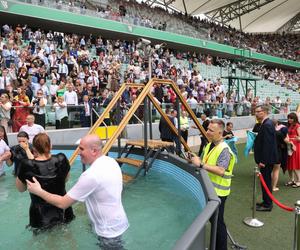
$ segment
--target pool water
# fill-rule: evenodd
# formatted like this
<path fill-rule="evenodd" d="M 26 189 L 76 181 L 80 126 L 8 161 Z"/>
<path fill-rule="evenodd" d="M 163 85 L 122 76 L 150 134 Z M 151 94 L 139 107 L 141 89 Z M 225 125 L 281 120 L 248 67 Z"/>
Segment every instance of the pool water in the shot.
<path fill-rule="evenodd" d="M 187 187 L 170 175 L 158 171 L 152 168 L 146 177 L 142 176 L 132 183 L 125 185 L 123 193 L 123 204 L 129 220 L 130 227 L 124 234 L 123 241 L 124 239 L 126 249 L 130 250 L 171 249 L 176 242 L 189 226 L 200 212 L 203 207 Z M 10 168 L 6 168 L 6 176 L 0 178 L 0 218 L 1 223 L 0 232 L 0 249 L 11 249 L 16 250 L 33 249 L 31 250 L 40 249 L 46 250 L 51 249 L 60 249 L 64 250 L 73 249 L 99 249 L 96 236 L 92 231 L 83 203 L 76 203 L 73 207 L 76 219 L 66 225 L 60 225 L 48 231 L 35 235 L 25 227 L 29 221 L 28 210 L 29 212 L 30 198 L 28 192 L 20 193 L 15 188 L 15 181 Z M 81 173 L 81 162 L 77 160 L 71 170 L 71 177 L 67 185 L 67 190 L 75 183 Z M 70 151 L 65 153 L 70 156 Z"/>

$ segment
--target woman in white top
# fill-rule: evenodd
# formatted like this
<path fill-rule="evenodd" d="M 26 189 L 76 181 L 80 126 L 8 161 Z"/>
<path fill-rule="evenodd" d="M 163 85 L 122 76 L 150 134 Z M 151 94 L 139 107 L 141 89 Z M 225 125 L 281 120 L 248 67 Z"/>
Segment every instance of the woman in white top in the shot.
<path fill-rule="evenodd" d="M 63 96 L 58 96 L 56 102 L 53 106 L 55 109 L 56 125 L 56 129 L 64 129 L 69 127 L 68 114 L 67 109 L 67 105 L 65 101 L 64 100 Z"/>
<path fill-rule="evenodd" d="M 0 178 L 5 175 L 4 168 L 4 163 L 5 161 L 10 159 L 11 155 L 10 149 L 8 145 L 8 142 L 6 133 L 5 129 L 1 124 L 0 126 Z"/>
<path fill-rule="evenodd" d="M 5 131 L 10 132 L 11 132 L 11 128 L 12 124 L 10 123 L 11 119 L 11 115 L 10 114 L 12 106 L 12 105 L 7 94 L 6 93 L 2 93 L 0 97 L 0 124 L 5 127 Z"/>

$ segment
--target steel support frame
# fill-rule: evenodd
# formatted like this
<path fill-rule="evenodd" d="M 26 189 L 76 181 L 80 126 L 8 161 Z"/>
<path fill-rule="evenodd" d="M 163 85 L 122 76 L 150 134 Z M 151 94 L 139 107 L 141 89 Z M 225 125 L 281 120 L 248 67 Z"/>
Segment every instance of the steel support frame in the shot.
<path fill-rule="evenodd" d="M 300 29 L 300 12 L 297 14 L 291 19 L 281 27 L 276 31 L 278 32 L 287 32 L 296 31 Z"/>
<path fill-rule="evenodd" d="M 204 13 L 211 18 L 211 20 L 220 22 L 223 24 L 227 24 L 231 21 L 255 10 L 261 7 L 274 1 L 275 0 L 239 0 L 224 6 L 211 11 Z"/>

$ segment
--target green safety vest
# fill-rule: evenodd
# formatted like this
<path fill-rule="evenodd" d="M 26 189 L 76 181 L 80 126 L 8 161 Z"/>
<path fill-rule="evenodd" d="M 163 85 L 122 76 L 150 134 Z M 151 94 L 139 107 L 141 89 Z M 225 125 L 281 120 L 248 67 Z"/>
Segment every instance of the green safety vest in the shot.
<path fill-rule="evenodd" d="M 230 193 L 231 180 L 233 169 L 235 162 L 235 157 L 233 153 L 227 143 L 223 142 L 221 142 L 216 146 L 209 152 L 208 153 L 211 143 L 209 143 L 204 150 L 203 163 L 206 164 L 213 166 L 216 166 L 218 158 L 223 150 L 223 149 L 228 148 L 230 153 L 231 157 L 228 168 L 225 171 L 224 176 L 220 176 L 210 172 L 208 172 L 208 175 L 213 185 L 218 196 L 228 196 Z"/>

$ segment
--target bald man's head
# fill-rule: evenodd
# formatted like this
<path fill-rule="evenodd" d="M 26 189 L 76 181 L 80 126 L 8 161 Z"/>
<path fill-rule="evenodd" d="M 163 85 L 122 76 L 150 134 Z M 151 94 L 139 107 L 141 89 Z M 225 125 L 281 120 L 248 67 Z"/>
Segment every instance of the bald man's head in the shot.
<path fill-rule="evenodd" d="M 102 155 L 102 142 L 100 138 L 96 135 L 87 135 L 81 139 L 79 146 L 79 154 L 81 157 L 81 159 L 82 163 L 87 164 L 92 164 L 96 159 Z"/>

